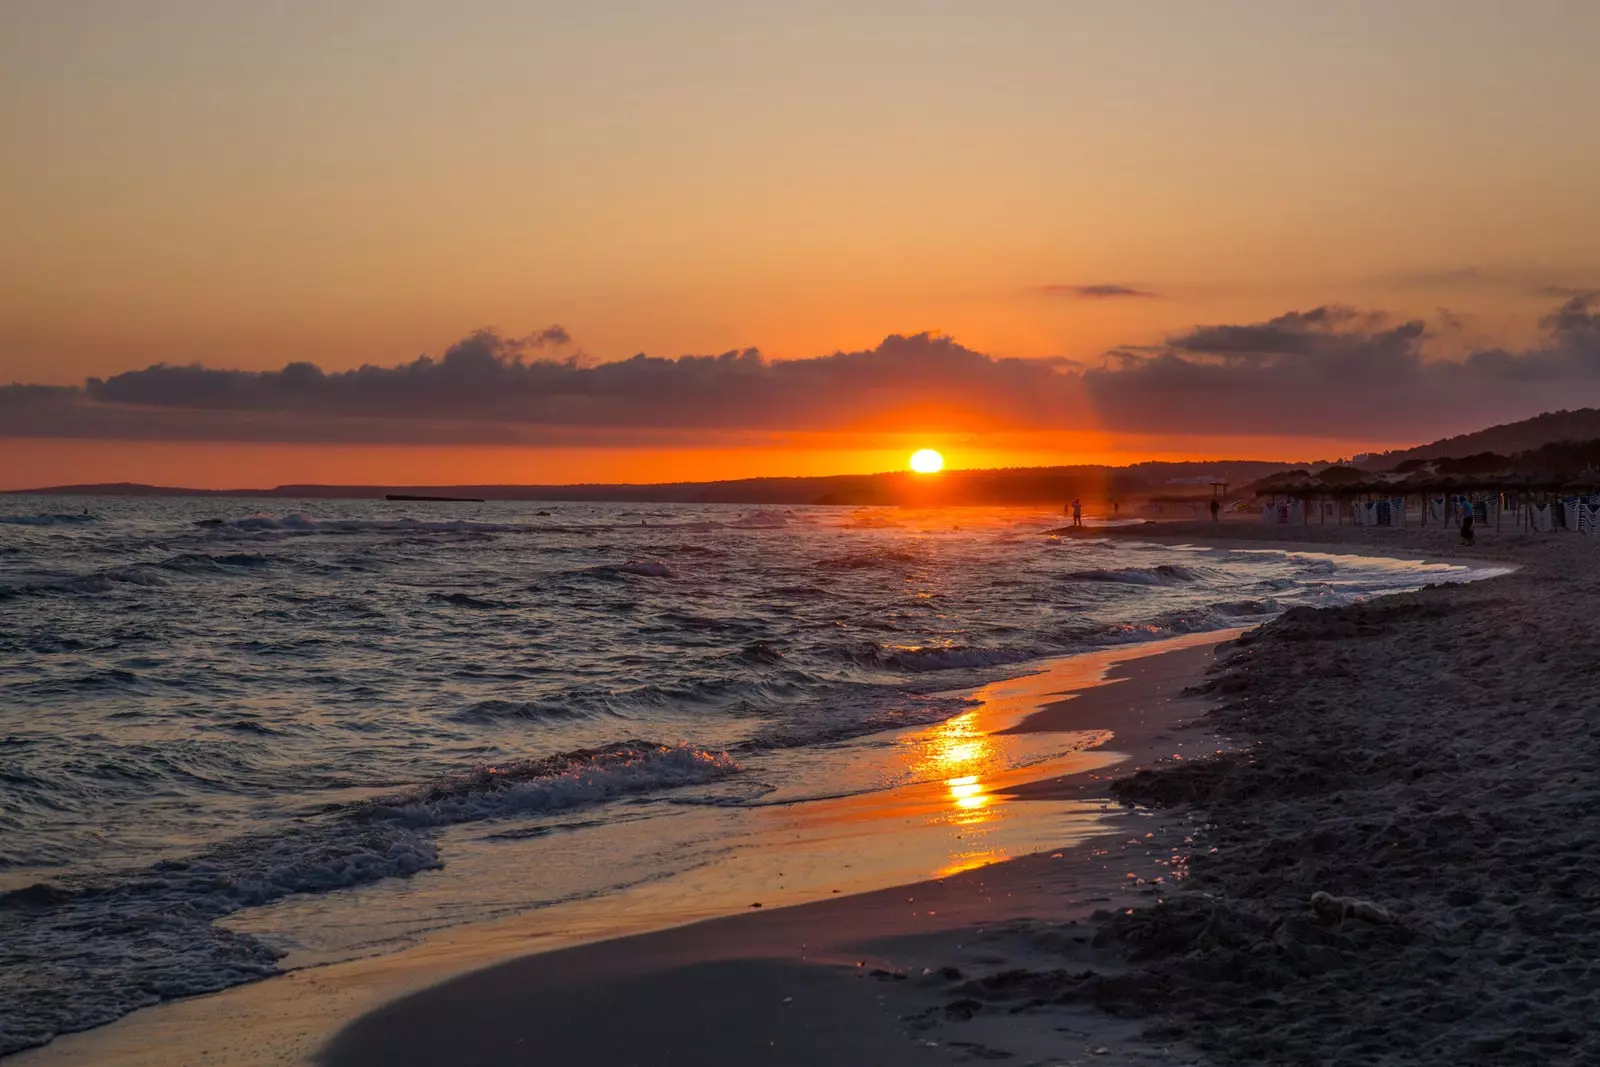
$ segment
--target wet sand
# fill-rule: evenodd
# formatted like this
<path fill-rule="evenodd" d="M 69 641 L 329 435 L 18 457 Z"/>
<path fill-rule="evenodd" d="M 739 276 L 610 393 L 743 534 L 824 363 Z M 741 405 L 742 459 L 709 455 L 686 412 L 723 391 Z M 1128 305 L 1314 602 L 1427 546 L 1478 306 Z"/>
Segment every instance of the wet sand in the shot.
<path fill-rule="evenodd" d="M 986 979 L 997 963 L 1021 965 L 1065 951 L 1085 961 L 1105 955 L 1072 931 L 1105 909 L 1129 906 L 1157 894 L 1173 849 L 1183 850 L 1186 821 L 1124 815 L 1116 837 L 912 885 L 837 900 L 729 918 L 517 960 L 410 996 L 364 1017 L 337 1035 L 319 1061 L 332 1067 L 450 1062 L 468 1065 L 515 1062 L 518 1049 L 534 1049 L 554 1062 L 630 1065 L 721 1064 L 912 1064 L 1014 1057 L 1021 1048 L 1046 1057 L 1072 1048 L 1101 1062 L 1186 1062 L 1188 1050 L 1140 1041 L 1128 1025 L 1090 1012 L 1057 1013 L 1036 1023 L 972 1021 L 973 998 L 949 995 Z M 1205 710 L 1205 702 L 1181 693 L 1212 665 L 1218 634 L 1162 643 L 1172 651 L 1113 650 L 1070 659 L 1072 683 L 1087 687 L 1029 712 L 1001 733 L 1069 732 L 1115 726 L 1122 769 L 1165 755 L 1215 747 L 1206 735 L 1184 724 Z M 1105 796 L 1111 773 L 1089 772 L 1016 785 L 1006 792 L 1034 798 Z M 1019 679 L 1019 703 L 1061 681 Z"/>

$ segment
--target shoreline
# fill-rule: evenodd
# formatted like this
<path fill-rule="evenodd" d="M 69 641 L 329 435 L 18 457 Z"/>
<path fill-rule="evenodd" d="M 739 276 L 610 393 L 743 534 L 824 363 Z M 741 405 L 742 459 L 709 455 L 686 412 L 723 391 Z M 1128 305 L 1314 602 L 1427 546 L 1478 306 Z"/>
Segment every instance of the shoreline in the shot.
<path fill-rule="evenodd" d="M 219 1064 L 310 1063 L 341 1028 L 402 1000 L 471 979 L 485 969 L 516 968 L 519 962 L 574 954 L 653 939 L 663 955 L 701 962 L 688 948 L 714 927 L 725 955 L 762 944 L 796 922 L 817 926 L 796 943 L 817 944 L 851 929 L 860 935 L 913 937 L 966 924 L 1052 916 L 1085 919 L 1093 911 L 1149 888 L 1144 882 L 1130 890 L 1123 869 L 1111 871 L 1099 851 L 1126 851 L 1123 824 L 1160 822 L 1119 810 L 1106 791 L 1115 769 L 1141 766 L 1164 754 L 1207 746 L 1198 731 L 1174 738 L 1206 705 L 1180 691 L 1203 678 L 1217 645 L 1241 632 L 1231 629 L 1118 646 L 1041 661 L 1042 669 L 981 688 L 995 691 L 974 714 L 997 739 L 1022 742 L 1081 731 L 1089 720 L 1116 727 L 1114 740 L 1044 764 L 1021 767 L 986 782 L 977 800 L 1059 812 L 1056 844 L 1068 837 L 1080 842 L 952 872 L 945 877 L 732 915 L 723 910 L 695 916 L 678 904 L 677 919 L 664 922 L 643 909 L 620 915 L 608 899 L 569 909 L 564 932 L 549 930 L 545 914 L 532 913 L 447 929 L 409 948 L 378 956 L 298 969 L 212 994 L 155 1004 L 96 1029 L 61 1035 L 49 1044 L 6 1058 L 22 1067 L 86 1064 L 148 1067 L 177 1061 Z M 848 822 L 874 801 L 871 796 L 799 804 L 814 820 Z M 1080 906 L 1058 900 L 1060 868 L 1083 866 Z M 1159 879 L 1166 854 L 1151 858 L 1143 838 L 1126 862 Z M 895 790 L 948 805 L 950 791 L 943 782 Z M 899 907 L 906 895 L 939 898 L 931 913 Z M 924 951 L 930 960 L 944 945 Z"/>
<path fill-rule="evenodd" d="M 612 927 L 606 939 L 567 949 L 541 945 L 513 932 L 517 921 L 487 923 L 384 957 L 295 971 L 254 985 L 145 1009 L 118 1022 L 17 1055 L 17 1064 L 156 1064 L 183 1047 L 187 1059 L 226 1064 L 402 1062 L 427 1042 L 401 1024 L 414 1017 L 430 1032 L 448 1032 L 459 991 L 470 988 L 477 1002 L 537 987 L 558 1002 L 566 980 L 537 977 L 549 961 L 595 968 L 587 996 L 628 985 L 635 995 L 663 996 L 703 979 L 705 992 L 737 972 L 734 989 L 787 980 L 856 1022 L 837 1031 L 843 1043 L 825 1048 L 806 1045 L 801 1031 L 785 1040 L 814 1059 L 872 1047 L 882 1052 L 873 1062 L 896 1063 L 899 1055 L 972 1057 L 982 1052 L 921 1039 L 967 1011 L 940 1004 L 949 981 L 874 981 L 873 1003 L 893 1007 L 862 1015 L 855 975 L 816 974 L 817 947 L 832 942 L 832 954 L 889 939 L 880 960 L 891 973 L 897 959 L 923 959 L 934 974 L 964 952 L 962 940 L 989 939 L 985 958 L 1029 962 L 1037 957 L 1034 928 L 1089 927 L 1093 913 L 1136 904 L 1156 894 L 1172 858 L 1193 834 L 1186 817 L 1115 810 L 1107 816 L 1120 826 L 1135 823 L 1149 839 L 1119 830 L 1080 845 L 980 867 L 939 880 L 646 932 Z M 1045 703 L 997 734 L 1080 729 L 1101 713 L 1126 716 L 1142 707 L 1170 706 L 1174 716 L 1142 732 L 1140 744 L 1107 746 L 1123 757 L 1112 767 L 1005 784 L 994 793 L 1019 800 L 1107 799 L 1110 778 L 1176 755 L 1169 736 L 1205 710 L 1205 701 L 1173 694 L 1202 679 L 1220 633 L 1190 635 L 1187 650 L 1160 650 L 1138 643 L 1079 656 L 1102 656 L 1113 664 L 1100 680 L 1065 699 Z M 1071 1027 L 1088 1035 L 1086 1048 L 1111 1048 L 1098 1062 L 1199 1062 L 1193 1048 L 1139 1039 L 1143 1026 L 1073 1007 Z M 659 988 L 627 970 L 604 946 L 651 945 L 661 973 L 675 976 Z M 1151 526 L 1091 529 L 1085 535 L 1230 547 L 1171 524 L 1158 536 Z M 1330 547 L 1349 554 L 1415 559 L 1414 547 L 1388 539 L 1377 545 L 1348 539 Z M 1013 1049 L 1022 1032 L 976 1021 L 962 1032 L 988 1035 L 976 1049 Z M 1238 547 L 1317 552 L 1310 542 L 1247 536 Z M 903 896 L 938 896 L 940 920 L 898 908 Z M 1052 1024 L 1022 1041 L 1047 1056 L 1060 1028 Z M 1086 937 L 1072 959 L 1115 967 Z M 471 1013 L 471 1033 L 495 1032 L 496 1015 Z M 1500 564 L 1508 559 L 1443 555 L 1438 562 Z M 688 944 L 713 933 L 721 956 Z M 328 1059 L 317 1052 L 340 1023 L 352 1021 L 328 1047 Z M 788 957 L 770 939 L 788 930 Z M 492 973 L 503 986 L 482 987 L 477 976 Z M 742 958 L 765 945 L 764 964 Z M 797 931 L 811 948 L 794 956 Z M 909 1030 L 905 1019 L 934 1012 Z M 485 1064 L 496 1049 L 483 1045 Z M 563 1021 L 551 1016 L 544 1031 Z"/>

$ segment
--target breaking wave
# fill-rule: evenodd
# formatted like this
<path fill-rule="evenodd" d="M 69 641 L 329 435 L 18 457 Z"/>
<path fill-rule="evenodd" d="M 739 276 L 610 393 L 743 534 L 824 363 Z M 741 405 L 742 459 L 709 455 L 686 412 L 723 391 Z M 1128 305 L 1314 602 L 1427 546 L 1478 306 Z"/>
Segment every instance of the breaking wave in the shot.
<path fill-rule="evenodd" d="M 243 908 L 263 905 L 293 894 L 320 893 L 411 874 L 440 865 L 433 844 L 404 826 L 333 824 L 244 838 L 186 859 L 165 861 L 138 872 L 75 884 L 39 884 L 0 895 L 0 942 L 6 946 L 7 981 L 0 983 L 0 1056 L 48 1042 L 55 1035 L 105 1024 L 137 1008 L 178 997 L 215 991 L 276 973 L 279 952 L 255 938 L 217 926 L 214 921 Z"/>
<path fill-rule="evenodd" d="M 738 773 L 742 768 L 731 757 L 684 744 L 668 745 L 644 741 L 629 741 L 550 757 L 482 766 L 462 775 L 433 782 L 403 794 L 370 802 L 359 811 L 363 817 L 417 827 L 441 826 L 560 809 L 664 789 L 709 782 Z"/>
<path fill-rule="evenodd" d="M 1062 580 L 1070 582 L 1095 582 L 1134 585 L 1157 586 L 1188 584 L 1203 580 L 1207 576 L 1200 570 L 1179 565 L 1163 564 L 1147 568 L 1107 569 L 1094 569 L 1074 571 L 1062 575 Z"/>
<path fill-rule="evenodd" d="M 442 866 L 434 843 L 421 833 L 427 828 L 563 809 L 730 777 L 743 769 L 727 755 L 686 746 L 631 741 L 542 759 L 482 767 L 390 797 L 331 811 L 299 827 L 234 840 L 198 855 L 78 884 L 39 884 L 0 895 L 0 942 L 6 946 L 7 981 L 0 983 L 0 1056 L 45 1043 L 57 1034 L 105 1024 L 137 1008 L 173 998 L 211 992 L 276 973 L 280 953 L 256 938 L 217 926 L 214 921 L 243 908 L 262 906 L 287 896 L 349 888 Z"/>
<path fill-rule="evenodd" d="M 1052 650 L 1039 647 L 1009 648 L 975 647 L 960 646 L 888 647 L 873 642 L 849 651 L 847 658 L 862 666 L 916 674 L 950 670 L 986 668 L 1023 662 L 1049 654 Z"/>

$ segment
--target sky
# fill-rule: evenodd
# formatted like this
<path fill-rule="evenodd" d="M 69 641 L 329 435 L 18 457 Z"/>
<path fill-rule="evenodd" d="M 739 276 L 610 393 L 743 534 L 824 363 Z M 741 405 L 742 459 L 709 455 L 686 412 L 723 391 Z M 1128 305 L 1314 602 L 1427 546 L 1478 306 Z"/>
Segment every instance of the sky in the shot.
<path fill-rule="evenodd" d="M 1600 397 L 1600 140 L 1594 137 L 1600 5 L 1583 1 L 1042 3 L 410 2 L 7 0 L 0 16 L 0 487 L 117 479 L 215 486 L 313 482 L 646 481 L 895 469 L 915 447 L 939 447 L 953 467 L 1229 457 L 1301 459 L 1401 446 Z"/>

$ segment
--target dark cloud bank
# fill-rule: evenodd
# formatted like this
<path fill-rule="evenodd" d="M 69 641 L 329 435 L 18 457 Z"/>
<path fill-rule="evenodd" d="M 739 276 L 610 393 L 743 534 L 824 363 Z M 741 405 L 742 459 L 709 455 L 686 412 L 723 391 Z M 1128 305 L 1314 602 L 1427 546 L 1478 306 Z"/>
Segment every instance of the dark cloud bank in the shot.
<path fill-rule="evenodd" d="M 1600 298 L 1588 292 L 1572 296 L 1544 318 L 1542 342 L 1524 351 L 1483 350 L 1449 362 L 1422 358 L 1428 325 L 1340 307 L 1320 307 L 1253 324 L 1201 326 L 1158 345 L 1113 351 L 1092 368 L 1071 361 L 995 358 L 936 335 L 892 336 L 872 350 L 772 363 L 753 350 L 672 359 L 644 356 L 599 365 L 549 352 L 571 340 L 559 326 L 522 339 L 478 331 L 435 358 L 328 373 L 306 362 L 263 373 L 160 364 L 71 387 L 15 385 L 0 388 L 0 436 L 285 441 L 602 443 L 634 435 L 681 436 L 696 431 L 764 431 L 905 428 L 967 432 L 1096 428 L 1122 432 L 1298 434 L 1396 440 L 1427 438 L 1548 410 L 1600 404 Z"/>

